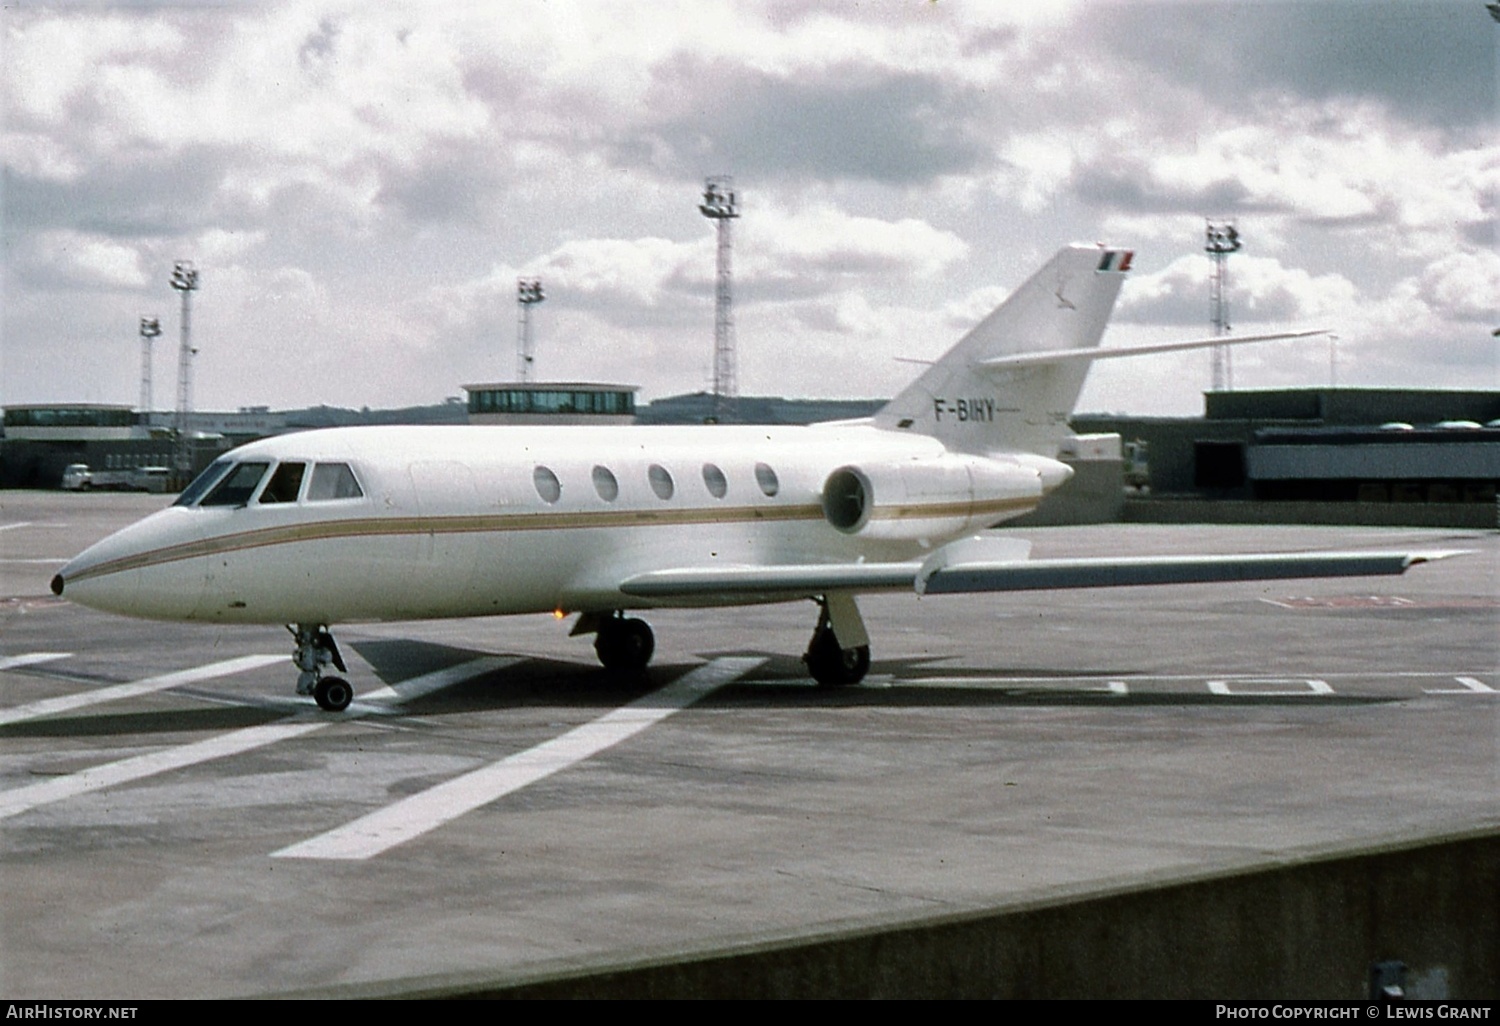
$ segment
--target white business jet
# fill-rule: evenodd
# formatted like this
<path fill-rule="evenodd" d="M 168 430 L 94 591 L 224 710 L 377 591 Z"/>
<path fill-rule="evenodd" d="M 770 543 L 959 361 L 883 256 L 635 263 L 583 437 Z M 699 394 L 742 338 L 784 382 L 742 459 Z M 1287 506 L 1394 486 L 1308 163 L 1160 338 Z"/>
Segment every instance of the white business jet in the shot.
<path fill-rule="evenodd" d="M 290 434 L 243 445 L 212 464 L 167 508 L 99 542 L 61 568 L 52 591 L 90 607 L 160 620 L 288 625 L 294 635 L 299 694 L 311 694 L 325 710 L 343 710 L 354 692 L 329 666 L 348 672 L 328 628 L 339 623 L 531 613 L 580 614 L 571 633 L 592 635 L 603 666 L 627 672 L 643 670 L 655 648 L 651 628 L 626 610 L 814 600 L 819 612 L 805 659 L 811 677 L 831 686 L 861 681 L 869 666 L 869 640 L 855 596 L 876 591 L 942 593 L 1395 573 L 1443 553 L 1348 552 L 1032 561 L 1026 542 L 978 533 L 1032 509 L 1072 474 L 1055 456 L 1092 360 L 1224 343 L 1218 338 L 1114 351 L 1097 347 L 1132 254 L 1108 247 L 1074 246 L 1063 250 L 871 419 L 803 427 L 710 426 L 362 427 Z"/>

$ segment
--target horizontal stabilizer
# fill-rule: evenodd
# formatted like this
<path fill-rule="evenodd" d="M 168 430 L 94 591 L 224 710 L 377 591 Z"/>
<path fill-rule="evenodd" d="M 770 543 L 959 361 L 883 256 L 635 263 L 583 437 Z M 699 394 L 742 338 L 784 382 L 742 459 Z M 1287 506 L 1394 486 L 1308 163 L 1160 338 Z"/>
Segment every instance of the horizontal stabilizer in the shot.
<path fill-rule="evenodd" d="M 1169 352 L 1320 336 L 1331 334 L 1326 328 L 1293 332 L 1243 336 L 1226 336 L 1121 348 L 1067 349 L 1021 353 L 996 357 L 980 361 L 979 366 L 986 370 L 995 370 L 1044 365 L 1073 361 L 1087 361 L 1138 356 Z"/>

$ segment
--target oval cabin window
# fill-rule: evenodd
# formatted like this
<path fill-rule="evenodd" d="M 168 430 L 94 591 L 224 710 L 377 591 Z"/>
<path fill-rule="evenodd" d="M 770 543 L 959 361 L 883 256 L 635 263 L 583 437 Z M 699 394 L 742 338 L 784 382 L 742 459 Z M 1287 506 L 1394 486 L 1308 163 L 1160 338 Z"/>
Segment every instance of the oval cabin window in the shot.
<path fill-rule="evenodd" d="M 544 466 L 539 465 L 534 468 L 533 477 L 534 485 L 540 497 L 549 504 L 555 503 L 559 500 L 561 491 L 560 481 L 552 470 Z"/>
<path fill-rule="evenodd" d="M 658 464 L 652 464 L 648 470 L 648 480 L 653 491 L 661 500 L 668 500 L 674 495 L 675 487 L 671 474 L 662 466 Z"/>
<path fill-rule="evenodd" d="M 755 465 L 755 477 L 758 485 L 764 494 L 769 497 L 775 497 L 779 491 L 779 481 L 774 469 L 764 462 L 760 462 Z"/>
<path fill-rule="evenodd" d="M 593 468 L 592 475 L 593 484 L 600 498 L 608 502 L 612 502 L 618 497 L 619 487 L 615 475 L 607 468 L 601 465 L 597 465 Z"/>
<path fill-rule="evenodd" d="M 723 499 L 727 493 L 727 480 L 721 468 L 711 463 L 705 463 L 702 468 L 702 475 L 706 488 L 713 497 Z"/>

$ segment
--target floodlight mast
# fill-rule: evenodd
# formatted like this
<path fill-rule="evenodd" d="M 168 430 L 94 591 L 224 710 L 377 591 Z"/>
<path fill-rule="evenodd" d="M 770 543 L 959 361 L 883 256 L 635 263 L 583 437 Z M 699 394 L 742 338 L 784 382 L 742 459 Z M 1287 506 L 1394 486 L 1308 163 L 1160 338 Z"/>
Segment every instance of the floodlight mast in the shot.
<path fill-rule="evenodd" d="M 732 307 L 732 246 L 731 221 L 740 216 L 732 176 L 713 176 L 706 180 L 700 212 L 717 223 L 717 255 L 715 299 L 714 418 L 719 422 L 733 418 L 738 391 Z"/>
<path fill-rule="evenodd" d="M 519 278 L 517 282 L 518 322 L 518 342 L 517 379 L 523 383 L 529 382 L 534 361 L 532 327 L 530 311 L 532 306 L 543 301 L 545 296 L 541 281 L 534 278 Z"/>
<path fill-rule="evenodd" d="M 1206 220 L 1206 250 L 1213 264 L 1210 286 L 1211 323 L 1215 337 L 1229 334 L 1231 327 L 1229 322 L 1227 256 L 1243 247 L 1233 221 L 1220 221 Z M 1229 346 L 1215 346 L 1212 350 L 1212 387 L 1214 391 L 1232 390 L 1233 384 Z"/>
<path fill-rule="evenodd" d="M 154 317 L 141 317 L 139 323 L 139 335 L 142 341 L 142 358 L 139 406 L 139 411 L 143 419 L 143 424 L 149 431 L 151 410 L 154 404 L 153 387 L 152 342 L 162 334 L 159 319 Z"/>
<path fill-rule="evenodd" d="M 169 284 L 181 294 L 181 338 L 179 352 L 177 405 L 174 426 L 174 471 L 180 482 L 184 485 L 192 473 L 192 458 L 188 426 L 191 407 L 191 360 L 196 351 L 191 347 L 190 334 L 191 294 L 199 288 L 199 274 L 190 261 L 179 261 L 175 264 Z"/>

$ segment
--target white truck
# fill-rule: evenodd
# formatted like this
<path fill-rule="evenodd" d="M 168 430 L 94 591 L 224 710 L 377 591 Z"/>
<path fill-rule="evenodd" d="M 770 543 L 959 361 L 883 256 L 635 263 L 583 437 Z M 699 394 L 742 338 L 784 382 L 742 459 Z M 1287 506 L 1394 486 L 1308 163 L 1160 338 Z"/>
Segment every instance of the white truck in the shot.
<path fill-rule="evenodd" d="M 97 489 L 120 490 L 134 490 L 161 493 L 166 491 L 170 474 L 169 467 L 144 467 L 116 470 L 92 470 L 87 464 L 76 463 L 66 466 L 62 477 L 61 486 L 64 490 L 85 491 Z"/>

